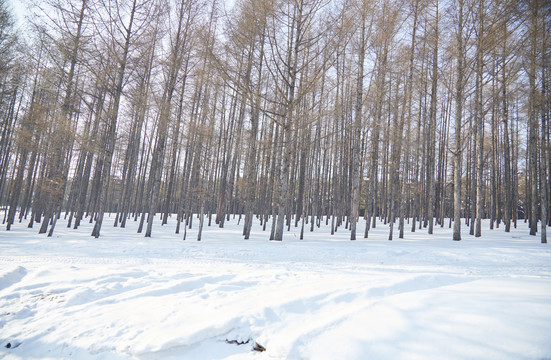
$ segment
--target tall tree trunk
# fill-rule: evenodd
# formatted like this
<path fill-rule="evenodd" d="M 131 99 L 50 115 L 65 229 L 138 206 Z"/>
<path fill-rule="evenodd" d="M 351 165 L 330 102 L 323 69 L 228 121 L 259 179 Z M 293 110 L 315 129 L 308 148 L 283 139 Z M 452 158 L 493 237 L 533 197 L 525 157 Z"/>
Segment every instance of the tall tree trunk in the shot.
<path fill-rule="evenodd" d="M 538 173 L 537 169 L 538 161 L 537 121 L 538 107 L 536 96 L 536 84 L 537 41 L 539 0 L 534 0 L 530 2 L 530 14 L 531 18 L 530 29 L 530 48 L 528 76 L 529 78 L 529 143 L 530 149 L 529 153 L 531 197 L 530 226 L 530 235 L 536 235 L 538 218 L 537 210 L 538 196 Z"/>
<path fill-rule="evenodd" d="M 541 74 L 542 78 L 541 85 L 541 132 L 540 155 L 540 190 L 541 226 L 541 244 L 547 243 L 548 209 L 548 204 L 549 200 L 548 195 L 548 189 L 549 183 L 547 179 L 548 178 L 547 167 L 549 160 L 548 148 L 549 144 L 549 115 L 547 107 L 550 101 L 547 87 L 548 81 L 546 77 L 547 64 L 548 58 L 546 57 L 549 38 L 549 33 L 545 33 L 542 41 L 541 58 L 542 63 Z"/>
<path fill-rule="evenodd" d="M 505 232 L 510 232 L 512 212 L 517 210 L 513 208 L 512 200 L 513 196 L 513 189 L 511 181 L 511 167 L 509 129 L 509 116 L 507 98 L 506 54 L 507 42 L 506 37 L 503 41 L 502 58 L 502 82 L 501 86 L 502 98 L 502 110 L 504 133 L 504 161 L 505 192 L 504 190 L 505 200 L 504 218 L 505 224 Z M 507 31 L 505 28 L 505 36 L 507 36 Z"/>
<path fill-rule="evenodd" d="M 360 191 L 359 186 L 360 186 L 361 150 L 361 136 L 362 118 L 364 66 L 365 56 L 366 26 L 365 22 L 366 18 L 364 9 L 362 6 L 361 17 L 361 22 L 360 45 L 358 52 L 358 71 L 356 85 L 356 93 L 355 116 L 352 132 L 352 145 L 351 154 L 353 159 L 352 164 L 352 193 L 350 207 L 350 232 L 351 230 L 350 240 L 356 240 L 356 230 L 358 218 Z"/>
<path fill-rule="evenodd" d="M 436 6 L 436 15 L 434 29 L 435 33 L 432 64 L 432 72 L 431 76 L 432 80 L 431 89 L 431 97 L 429 121 L 429 133 L 428 142 L 429 146 L 428 153 L 428 193 L 429 197 L 428 206 L 428 233 L 433 235 L 435 208 L 435 166 L 436 158 L 435 154 L 436 142 L 436 116 L 437 96 L 438 74 L 438 58 L 439 36 L 439 17 L 438 0 Z"/>
<path fill-rule="evenodd" d="M 413 8 L 414 18 L 411 42 L 409 53 L 409 58 L 408 77 L 406 86 L 405 105 L 407 108 L 407 118 L 406 143 L 407 147 L 405 159 L 406 164 L 403 176 L 400 206 L 400 223 L 399 238 L 404 238 L 405 225 L 404 220 L 406 212 L 406 202 L 409 201 L 409 190 L 406 197 L 406 188 L 408 183 L 409 173 L 409 166 L 410 162 L 409 158 L 411 133 L 412 113 L 412 93 L 414 69 L 414 62 L 416 43 L 416 35 L 419 11 L 419 0 L 416 0 L 414 4 L 414 10 Z"/>
<path fill-rule="evenodd" d="M 463 0 L 458 0 L 458 5 L 459 17 L 457 37 L 457 68 L 456 91 L 455 135 L 454 164 L 454 217 L 453 240 L 457 241 L 461 240 L 461 186 L 462 164 L 462 148 L 461 137 L 462 115 L 463 110 L 464 72 L 463 26 Z"/>
<path fill-rule="evenodd" d="M 483 210 L 483 181 L 484 159 L 484 120 L 483 97 L 483 55 L 484 19 L 485 13 L 484 4 L 485 0 L 480 0 L 478 19 L 479 23 L 478 26 L 476 58 L 476 71 L 475 112 L 477 132 L 477 155 L 476 168 L 477 172 L 476 193 L 476 222 L 475 237 L 481 237 L 481 222 Z"/>
<path fill-rule="evenodd" d="M 283 229 L 285 213 L 289 205 L 290 196 L 289 195 L 290 171 L 293 150 L 295 140 L 293 135 L 295 108 L 295 90 L 297 78 L 298 60 L 298 56 L 301 49 L 301 41 L 304 35 L 303 30 L 303 17 L 304 3 L 301 1 L 294 5 L 295 15 L 292 19 L 293 24 L 291 30 L 295 33 L 291 37 L 287 62 L 288 65 L 286 71 L 287 94 L 283 111 L 282 128 L 282 141 L 284 146 L 281 171 L 280 176 L 280 185 L 278 211 L 274 240 L 279 241 L 283 240 Z"/>

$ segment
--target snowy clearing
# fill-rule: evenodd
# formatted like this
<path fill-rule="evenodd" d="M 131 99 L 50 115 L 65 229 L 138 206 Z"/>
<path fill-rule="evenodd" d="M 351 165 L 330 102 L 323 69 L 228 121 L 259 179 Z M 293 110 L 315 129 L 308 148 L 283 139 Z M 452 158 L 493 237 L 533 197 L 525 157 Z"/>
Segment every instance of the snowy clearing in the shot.
<path fill-rule="evenodd" d="M 113 219 L 107 217 L 101 238 L 89 237 L 92 225 L 86 222 L 78 231 L 65 228 L 63 218 L 59 221 L 53 239 L 37 233 L 38 229 L 27 229 L 26 224 L 15 223 L 11 231 L 0 230 L 0 358 L 17 359 L 551 359 L 551 246 L 539 244 L 539 237 L 530 237 L 525 223 L 507 235 L 502 228 L 491 231 L 484 225 L 483 239 L 471 237 L 464 226 L 462 242 L 451 241 L 451 229 L 436 227 L 434 235 L 426 235 L 426 229 L 406 233 L 406 239 L 387 240 L 388 227 L 381 224 L 370 232 L 370 238 L 349 242 L 349 232 L 342 228 L 332 237 L 326 227 L 305 233 L 305 240 L 298 240 L 298 228 L 285 233 L 283 242 L 268 242 L 268 237 L 255 222 L 250 240 L 243 240 L 237 218 L 227 222 L 225 228 L 204 227 L 202 242 L 195 241 L 196 227 L 190 230 L 186 241 L 174 233 L 174 223 L 167 226 L 154 225 L 152 239 L 136 233 L 137 224 L 131 221 L 126 229 L 111 227 Z M 266 351 L 254 351 L 255 344 L 261 345 Z"/>

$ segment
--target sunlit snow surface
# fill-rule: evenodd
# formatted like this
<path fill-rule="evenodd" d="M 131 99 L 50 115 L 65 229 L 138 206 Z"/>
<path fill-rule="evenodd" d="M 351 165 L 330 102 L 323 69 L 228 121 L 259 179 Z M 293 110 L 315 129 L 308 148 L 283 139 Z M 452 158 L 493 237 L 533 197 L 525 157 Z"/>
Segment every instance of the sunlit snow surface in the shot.
<path fill-rule="evenodd" d="M 243 240 L 237 219 L 231 219 L 223 229 L 205 226 L 202 242 L 195 241 L 198 222 L 196 218 L 186 240 L 174 233 L 175 221 L 161 227 L 160 221 L 154 225 L 152 239 L 136 233 L 137 224 L 131 220 L 125 229 L 112 227 L 114 217 L 106 217 L 100 239 L 90 238 L 91 226 L 87 220 L 79 230 L 67 229 L 62 217 L 52 238 L 37 234 L 38 228 L 28 229 L 26 223 L 14 225 L 11 231 L 0 230 L 0 358 L 15 359 L 513 359 L 551 359 L 551 245 L 541 245 L 539 236 L 531 238 L 524 222 L 510 233 L 504 233 L 503 226 L 490 232 L 488 222 L 484 225 L 482 238 L 471 237 L 464 225 L 462 242 L 452 242 L 450 229 L 435 227 L 435 235 L 427 235 L 426 229 L 406 233 L 406 239 L 387 240 L 389 227 L 381 223 L 369 233 L 369 238 L 349 241 L 349 232 L 340 227 L 333 237 L 325 225 L 311 233 L 308 224 L 304 240 L 298 240 L 299 227 L 285 233 L 283 242 L 269 242 L 267 233 L 255 222 L 250 240 Z M 255 342 L 266 348 L 264 352 L 252 351 Z"/>

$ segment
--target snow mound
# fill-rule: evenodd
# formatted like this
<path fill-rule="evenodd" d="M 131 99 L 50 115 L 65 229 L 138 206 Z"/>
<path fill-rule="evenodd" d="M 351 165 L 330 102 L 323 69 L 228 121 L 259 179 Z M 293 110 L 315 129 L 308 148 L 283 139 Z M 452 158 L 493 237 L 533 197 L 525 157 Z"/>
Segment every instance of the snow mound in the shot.
<path fill-rule="evenodd" d="M 18 266 L 2 272 L 0 274 L 0 290 L 7 288 L 21 281 L 27 274 L 27 270 L 22 266 Z"/>

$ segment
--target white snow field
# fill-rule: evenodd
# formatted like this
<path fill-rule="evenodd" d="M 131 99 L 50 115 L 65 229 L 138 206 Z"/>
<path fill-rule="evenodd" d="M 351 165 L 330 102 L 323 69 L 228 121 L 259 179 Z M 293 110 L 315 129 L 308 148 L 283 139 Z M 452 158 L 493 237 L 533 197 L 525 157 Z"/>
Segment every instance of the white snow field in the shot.
<path fill-rule="evenodd" d="M 463 225 L 463 241 L 453 242 L 450 229 L 435 227 L 435 235 L 428 235 L 426 229 L 406 233 L 406 239 L 387 240 L 388 226 L 380 224 L 370 232 L 368 239 L 349 240 L 349 232 L 341 227 L 333 237 L 326 226 L 305 234 L 305 240 L 299 240 L 299 228 L 292 227 L 281 242 L 271 242 L 256 221 L 250 240 L 243 240 L 237 219 L 231 219 L 223 229 L 205 226 L 201 243 L 196 241 L 197 219 L 185 240 L 174 233 L 175 221 L 164 226 L 155 223 L 152 239 L 136 233 L 137 223 L 130 221 L 126 229 L 112 227 L 114 217 L 106 217 L 100 239 L 89 237 L 92 225 L 87 222 L 78 230 L 67 229 L 63 218 L 58 221 L 54 237 L 48 238 L 23 224 L 15 223 L 10 232 L 0 229 L 0 358 L 13 359 L 396 359 L 551 359 L 551 245 L 539 244 L 541 238 L 528 235 L 527 225 L 522 222 L 510 233 L 504 233 L 503 226 L 490 232 L 488 222 L 484 226 L 482 239 L 469 236 L 467 227 Z"/>

